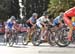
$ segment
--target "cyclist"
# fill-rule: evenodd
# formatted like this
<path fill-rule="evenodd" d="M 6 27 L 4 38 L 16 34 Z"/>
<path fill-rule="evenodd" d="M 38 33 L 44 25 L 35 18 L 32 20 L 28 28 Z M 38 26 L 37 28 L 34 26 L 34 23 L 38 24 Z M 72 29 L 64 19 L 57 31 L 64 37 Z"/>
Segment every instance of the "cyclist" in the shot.
<path fill-rule="evenodd" d="M 68 35 L 68 40 L 71 41 L 73 39 L 71 38 L 72 36 L 73 27 L 72 22 L 71 20 L 74 15 L 75 17 L 75 7 L 72 8 L 68 10 L 64 13 L 64 17 L 62 18 L 64 18 L 64 22 L 68 25 L 70 29 Z"/>
<path fill-rule="evenodd" d="M 12 32 L 14 28 L 13 27 L 14 23 L 15 25 L 16 20 L 14 16 L 11 16 L 10 19 L 7 20 L 5 26 L 5 33 L 4 37 L 5 39 L 9 37 L 8 34 L 9 32 L 10 34 L 10 30 Z"/>
<path fill-rule="evenodd" d="M 28 38 L 27 42 L 29 42 L 29 37 L 33 34 L 31 34 L 34 29 L 34 28 L 36 24 L 35 25 L 36 21 L 37 17 L 38 19 L 38 14 L 37 13 L 33 13 L 31 17 L 26 21 L 26 23 L 28 26 L 29 27 L 28 31 L 29 35 L 28 33 Z"/>
<path fill-rule="evenodd" d="M 42 17 L 41 15 L 41 17 L 37 19 L 36 25 L 41 29 L 41 33 L 40 37 L 41 35 L 40 41 L 43 41 L 45 39 L 43 38 L 45 33 L 46 33 L 47 25 L 49 22 L 50 26 L 52 24 L 48 18 L 49 17 L 48 14 L 44 13 Z"/>
<path fill-rule="evenodd" d="M 62 11 L 59 15 L 59 16 L 56 17 L 53 21 L 53 26 L 55 26 L 55 29 L 61 28 L 63 23 L 62 20 L 63 22 L 63 17 L 64 13 Z"/>

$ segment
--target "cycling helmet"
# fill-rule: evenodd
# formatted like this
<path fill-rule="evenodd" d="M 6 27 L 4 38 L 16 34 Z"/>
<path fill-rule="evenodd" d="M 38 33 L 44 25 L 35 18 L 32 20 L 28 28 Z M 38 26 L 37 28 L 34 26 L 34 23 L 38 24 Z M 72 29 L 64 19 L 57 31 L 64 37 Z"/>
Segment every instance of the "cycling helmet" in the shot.
<path fill-rule="evenodd" d="M 48 16 L 48 13 L 46 12 L 42 14 L 44 15 L 42 16 Z"/>
<path fill-rule="evenodd" d="M 37 13 L 33 13 L 32 16 L 38 16 L 38 14 Z"/>
<path fill-rule="evenodd" d="M 63 16 L 65 14 L 62 12 L 61 11 L 60 16 Z"/>
<path fill-rule="evenodd" d="M 16 19 L 15 16 L 11 16 L 10 18 L 11 20 Z"/>

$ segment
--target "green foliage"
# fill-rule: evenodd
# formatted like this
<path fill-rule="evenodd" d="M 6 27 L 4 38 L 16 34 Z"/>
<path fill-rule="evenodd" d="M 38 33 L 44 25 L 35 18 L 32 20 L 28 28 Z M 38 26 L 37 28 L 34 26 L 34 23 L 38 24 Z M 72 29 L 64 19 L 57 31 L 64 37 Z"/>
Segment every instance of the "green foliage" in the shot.
<path fill-rule="evenodd" d="M 60 14 L 58 13 L 65 11 L 74 6 L 75 6 L 75 0 L 50 0 L 47 11 L 48 11 L 50 16 L 53 18 L 54 18 L 58 15 Z"/>
<path fill-rule="evenodd" d="M 0 0 L 0 21 L 8 20 L 6 19 L 9 18 L 11 15 L 18 16 L 19 10 L 18 0 Z"/>
<path fill-rule="evenodd" d="M 47 10 L 48 6 L 49 0 L 24 0 L 24 7 L 25 5 L 24 13 L 27 13 L 25 14 L 26 18 L 27 18 L 31 17 L 32 13 L 34 13 L 35 12 L 39 14 L 37 15 L 41 16 L 43 13 L 44 12 Z"/>
<path fill-rule="evenodd" d="M 30 18 L 33 12 L 37 12 L 40 17 L 45 11 L 49 12 L 49 16 L 50 14 L 51 18 L 55 18 L 58 14 L 59 15 L 60 12 L 65 11 L 74 6 L 75 6 L 75 0 L 23 0 L 23 3 L 25 7 L 23 9 L 23 15 L 25 15 L 25 20 L 29 18 L 29 16 Z M 15 17 L 19 18 L 19 10 L 20 6 L 19 8 L 18 0 L 0 0 L 0 21 L 3 21 L 10 17 L 12 15 L 17 16 Z"/>

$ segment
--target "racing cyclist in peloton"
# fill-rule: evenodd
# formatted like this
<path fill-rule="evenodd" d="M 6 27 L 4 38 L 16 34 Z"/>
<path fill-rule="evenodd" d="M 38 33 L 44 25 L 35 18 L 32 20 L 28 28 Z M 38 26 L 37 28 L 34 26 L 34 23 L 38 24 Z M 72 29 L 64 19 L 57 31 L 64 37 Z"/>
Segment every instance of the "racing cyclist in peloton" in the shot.
<path fill-rule="evenodd" d="M 27 41 L 26 45 L 27 44 L 30 42 L 31 36 L 33 32 L 36 25 L 36 21 L 38 17 L 38 14 L 37 13 L 33 13 L 31 17 L 26 21 L 27 26 L 29 27 L 28 32 L 27 40 L 26 43 Z"/>
<path fill-rule="evenodd" d="M 41 15 L 41 17 L 37 19 L 36 24 L 41 30 L 40 41 L 41 42 L 43 42 L 44 38 L 43 38 L 46 32 L 47 28 L 47 24 L 53 25 L 52 24 L 49 19 L 48 17 L 49 17 L 47 13 L 44 13 L 42 17 Z"/>
<path fill-rule="evenodd" d="M 16 20 L 14 16 L 11 16 L 10 19 L 7 20 L 5 26 L 5 33 L 4 37 L 5 41 L 8 37 L 9 38 L 8 32 L 9 34 L 11 30 L 12 33 L 14 29 L 13 25 L 15 24 Z"/>
<path fill-rule="evenodd" d="M 64 13 L 62 11 L 59 15 L 59 16 L 56 17 L 53 21 L 53 27 L 54 25 L 56 30 L 62 27 L 63 23 L 63 17 Z"/>
<path fill-rule="evenodd" d="M 64 15 L 63 19 L 64 17 L 64 22 L 68 25 L 70 30 L 69 31 L 68 36 L 68 40 L 71 41 L 72 40 L 71 36 L 72 37 L 73 26 L 74 27 L 72 23 L 74 23 L 70 20 L 75 16 L 75 7 L 74 7 L 70 9 L 66 11 L 65 11 Z"/>

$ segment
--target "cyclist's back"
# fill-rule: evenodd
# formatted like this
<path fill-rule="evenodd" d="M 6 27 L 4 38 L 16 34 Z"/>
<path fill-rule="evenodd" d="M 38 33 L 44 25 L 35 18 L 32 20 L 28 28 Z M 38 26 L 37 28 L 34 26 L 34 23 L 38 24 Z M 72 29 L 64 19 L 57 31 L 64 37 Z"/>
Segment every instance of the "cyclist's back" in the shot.
<path fill-rule="evenodd" d="M 60 24 L 63 19 L 63 12 L 61 12 L 59 16 L 56 17 L 53 21 L 53 26 L 56 26 Z"/>
<path fill-rule="evenodd" d="M 62 18 L 64 18 L 64 22 L 68 25 L 70 29 L 68 35 L 68 40 L 71 41 L 72 37 L 71 39 L 72 35 L 73 27 L 72 23 L 73 23 L 71 20 L 73 16 L 74 18 L 75 14 L 75 7 L 72 8 L 68 10 L 64 13 L 64 17 Z"/>
<path fill-rule="evenodd" d="M 37 22 L 41 22 L 39 23 L 49 21 L 49 19 L 47 18 L 44 17 L 46 16 L 41 16 L 38 20 L 37 18 Z"/>
<path fill-rule="evenodd" d="M 36 22 L 37 17 L 38 17 L 37 13 L 33 13 L 31 17 L 26 21 L 27 25 L 31 28 Z"/>
<path fill-rule="evenodd" d="M 74 7 L 70 9 L 65 12 L 64 15 L 65 17 L 68 16 L 67 18 L 70 17 L 75 16 L 75 7 Z"/>
<path fill-rule="evenodd" d="M 7 23 L 7 27 L 10 28 L 12 28 L 13 24 L 13 23 L 9 18 L 6 23 Z"/>

